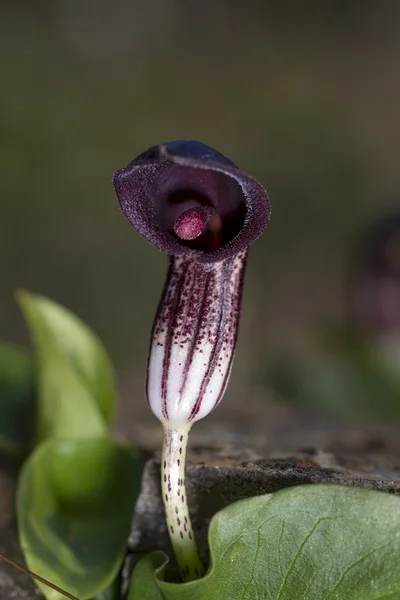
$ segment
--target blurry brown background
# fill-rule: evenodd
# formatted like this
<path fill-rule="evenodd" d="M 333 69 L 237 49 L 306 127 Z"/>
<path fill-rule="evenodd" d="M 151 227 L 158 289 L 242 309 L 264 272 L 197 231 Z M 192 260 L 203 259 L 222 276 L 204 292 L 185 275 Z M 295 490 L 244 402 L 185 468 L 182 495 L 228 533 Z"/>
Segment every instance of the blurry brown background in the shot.
<path fill-rule="evenodd" d="M 399 199 L 400 179 L 398 152 L 400 141 L 400 3 L 395 0 L 304 2 L 157 0 L 2 0 L 0 11 L 0 266 L 0 337 L 27 344 L 27 333 L 12 296 L 19 286 L 48 295 L 72 309 L 95 329 L 105 344 L 123 379 L 143 380 L 149 333 L 166 267 L 166 258 L 138 236 L 119 211 L 111 183 L 112 173 L 154 143 L 182 138 L 198 139 L 217 148 L 266 185 L 272 204 L 272 220 L 264 236 L 252 247 L 245 293 L 242 327 L 234 374 L 235 385 L 261 380 L 269 357 L 289 348 L 305 348 L 318 321 L 341 314 L 343 276 L 348 252 L 365 223 Z"/>

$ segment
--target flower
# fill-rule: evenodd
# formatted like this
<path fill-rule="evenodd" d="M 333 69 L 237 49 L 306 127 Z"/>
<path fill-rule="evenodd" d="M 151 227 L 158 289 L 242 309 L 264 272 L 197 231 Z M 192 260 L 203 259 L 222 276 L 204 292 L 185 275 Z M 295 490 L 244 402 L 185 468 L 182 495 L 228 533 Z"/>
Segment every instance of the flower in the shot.
<path fill-rule="evenodd" d="M 270 217 L 270 207 L 267 194 L 259 183 L 236 167 L 228 158 L 202 143 L 193 141 L 176 141 L 152 147 L 114 175 L 113 181 L 123 213 L 139 232 L 156 247 L 170 255 L 170 267 L 154 325 L 148 366 L 147 397 L 150 408 L 163 423 L 190 424 L 208 414 L 221 400 L 230 374 L 238 330 L 244 274 L 248 247 L 263 231 Z"/>
<path fill-rule="evenodd" d="M 200 142 L 178 141 L 155 146 L 115 173 L 113 181 L 123 213 L 141 234 L 158 248 L 170 255 L 170 266 L 153 328 L 147 378 L 147 397 L 149 406 L 164 425 L 164 439 L 161 466 L 161 487 L 168 530 L 183 580 L 189 581 L 201 577 L 204 571 L 198 552 L 190 519 L 185 486 L 185 456 L 189 430 L 193 422 L 207 415 L 221 400 L 230 374 L 238 330 L 244 274 L 248 247 L 261 234 L 269 219 L 270 211 L 267 194 L 256 181 L 241 171 L 227 158 Z"/>

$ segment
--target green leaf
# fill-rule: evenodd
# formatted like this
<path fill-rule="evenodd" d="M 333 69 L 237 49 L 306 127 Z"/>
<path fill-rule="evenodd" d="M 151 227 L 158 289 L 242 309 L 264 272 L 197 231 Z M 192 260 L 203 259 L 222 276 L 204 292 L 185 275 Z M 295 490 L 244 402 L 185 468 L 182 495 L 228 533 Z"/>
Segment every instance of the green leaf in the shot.
<path fill-rule="evenodd" d="M 66 440 L 51 438 L 42 443 L 29 457 L 22 470 L 17 491 L 17 512 L 20 543 L 29 569 L 83 600 L 97 595 L 113 582 L 121 566 L 125 553 L 134 506 L 140 487 L 142 460 L 132 449 L 118 444 L 104 437 L 87 439 L 75 438 Z M 59 594 L 43 585 L 38 584 L 48 600 L 63 600 Z"/>
<path fill-rule="evenodd" d="M 154 572 L 165 565 L 168 560 L 167 556 L 163 552 L 157 551 L 148 555 L 141 559 L 133 571 L 130 583 L 128 596 L 127 600 L 164 600 L 164 596 L 161 591 L 154 577 Z"/>
<path fill-rule="evenodd" d="M 24 350 L 10 344 L 0 343 L 0 448 L 9 452 L 20 454 L 26 454 L 32 446 L 35 434 L 34 421 L 36 410 L 36 403 L 33 364 L 29 354 Z"/>
<path fill-rule="evenodd" d="M 40 440 L 52 435 L 96 435 L 106 432 L 114 409 L 115 390 L 112 366 L 101 343 L 92 331 L 72 313 L 58 304 L 44 297 L 22 291 L 17 294 L 17 298 L 30 329 L 36 352 L 39 404 L 38 409 L 37 435 Z"/>
<path fill-rule="evenodd" d="M 214 517 L 210 526 L 209 537 L 212 559 L 212 567 L 203 579 L 184 584 L 165 583 L 162 578 L 166 560 L 162 566 L 158 557 L 154 567 L 157 580 L 166 600 L 329 600 L 400 600 L 400 498 L 380 492 L 340 486 L 313 485 L 289 488 L 271 495 L 256 497 L 238 502 L 223 510 Z M 147 586 L 142 576 L 136 591 L 130 600 L 139 599 Z M 150 558 L 146 557 L 147 564 L 140 566 L 143 574 L 150 571 Z M 157 600 L 157 595 L 148 597 Z"/>
<path fill-rule="evenodd" d="M 92 600 L 121 600 L 121 590 L 122 582 L 121 573 L 118 574 L 114 581 L 110 585 L 95 596 Z"/>

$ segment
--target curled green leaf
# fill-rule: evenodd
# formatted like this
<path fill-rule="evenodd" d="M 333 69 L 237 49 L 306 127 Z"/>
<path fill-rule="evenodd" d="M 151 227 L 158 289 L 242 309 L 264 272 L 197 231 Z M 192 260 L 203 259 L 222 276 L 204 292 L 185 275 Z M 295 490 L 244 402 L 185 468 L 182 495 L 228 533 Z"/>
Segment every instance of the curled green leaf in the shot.
<path fill-rule="evenodd" d="M 166 554 L 160 551 L 156 551 L 142 558 L 132 573 L 127 600 L 164 600 L 164 596 L 161 591 L 158 584 L 155 579 L 154 574 L 159 569 L 163 569 L 168 561 L 168 558 Z"/>
<path fill-rule="evenodd" d="M 17 297 L 31 333 L 35 352 L 38 392 L 37 439 L 41 440 L 52 435 L 85 436 L 106 433 L 114 411 L 115 390 L 112 366 L 101 343 L 93 332 L 76 316 L 60 305 L 44 297 L 20 291 Z"/>
<path fill-rule="evenodd" d="M 121 566 L 125 553 L 135 501 L 139 492 L 142 467 L 142 459 L 131 448 L 117 444 L 105 437 L 87 439 L 75 438 L 67 440 L 51 438 L 39 445 L 25 463 L 21 473 L 17 493 L 17 512 L 20 542 L 29 569 L 83 600 L 96 596 L 113 582 Z M 48 600 L 62 600 L 57 592 L 38 584 Z"/>
<path fill-rule="evenodd" d="M 145 558 L 137 566 L 132 578 L 130 600 L 145 598 L 152 600 L 262 600 L 400 600 L 400 498 L 382 492 L 339 486 L 311 485 L 289 488 L 271 495 L 255 497 L 238 502 L 219 512 L 210 523 L 209 538 L 212 561 L 208 572 L 203 579 L 183 584 L 166 583 L 162 578 L 168 558 L 157 553 Z M 160 595 L 155 594 L 154 581 L 159 585 Z M 151 595 L 145 596 L 146 589 L 151 590 Z"/>

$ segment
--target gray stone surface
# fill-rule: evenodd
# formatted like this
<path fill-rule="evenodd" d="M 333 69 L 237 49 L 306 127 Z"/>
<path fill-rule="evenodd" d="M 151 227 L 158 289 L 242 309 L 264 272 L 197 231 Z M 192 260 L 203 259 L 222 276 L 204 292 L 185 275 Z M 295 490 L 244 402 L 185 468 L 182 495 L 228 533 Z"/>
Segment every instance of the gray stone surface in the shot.
<path fill-rule="evenodd" d="M 365 453 L 361 455 L 334 455 L 314 448 L 285 455 L 267 458 L 257 457 L 255 452 L 250 449 L 243 450 L 243 455 L 248 457 L 246 461 L 238 457 L 233 448 L 227 446 L 223 448 L 208 450 L 204 449 L 191 453 L 186 475 L 187 495 L 191 512 L 193 526 L 203 561 L 208 562 L 207 529 L 213 515 L 226 506 L 238 500 L 256 495 L 271 493 L 284 488 L 301 484 L 324 483 L 350 485 L 364 488 L 380 490 L 400 495 L 400 462 L 380 454 Z M 138 554 L 155 549 L 162 549 L 172 556 L 167 530 L 164 522 L 160 488 L 160 458 L 152 458 L 147 462 L 144 473 L 141 494 L 138 501 L 129 543 L 131 551 Z"/>
<path fill-rule="evenodd" d="M 40 600 L 43 596 L 36 587 L 29 575 L 24 574 L 12 566 L 0 561 L 0 596 L 1 600 Z M 0 528 L 0 543 L 1 550 L 6 556 L 11 557 L 20 563 L 24 562 L 18 545 L 16 528 L 13 524 L 10 528 Z"/>
<path fill-rule="evenodd" d="M 23 563 L 22 554 L 18 542 L 14 508 L 15 504 L 15 488 L 16 474 L 7 461 L 0 458 L 0 551 L 8 557 L 20 563 Z M 10 565 L 0 559 L 0 600 L 31 600 L 43 598 L 29 576 Z"/>

